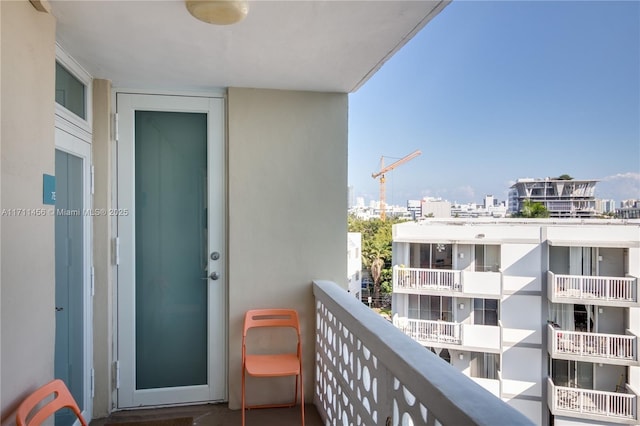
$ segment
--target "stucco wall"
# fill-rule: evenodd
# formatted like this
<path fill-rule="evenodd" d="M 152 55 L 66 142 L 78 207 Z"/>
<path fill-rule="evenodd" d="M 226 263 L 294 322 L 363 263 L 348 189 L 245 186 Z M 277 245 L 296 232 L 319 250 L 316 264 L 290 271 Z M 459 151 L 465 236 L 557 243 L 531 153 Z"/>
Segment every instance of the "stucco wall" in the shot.
<path fill-rule="evenodd" d="M 293 307 L 299 311 L 303 329 L 305 399 L 312 400 L 315 316 L 311 282 L 314 278 L 331 280 L 346 288 L 347 136 L 347 117 L 348 99 L 346 94 L 300 92 L 231 88 L 228 93 L 229 252 L 228 256 L 229 300 L 229 404 L 231 408 L 239 408 L 241 375 L 241 332 L 244 313 L 249 309 L 263 307 Z M 275 386 L 264 379 L 251 382 L 249 401 L 255 403 L 272 401 L 274 396 L 283 394 L 286 399 L 293 393 L 290 380 Z M 269 344 L 278 344 L 277 339 L 270 339 Z"/>
<path fill-rule="evenodd" d="M 98 215 L 93 218 L 93 257 L 95 277 L 94 282 L 93 343 L 95 386 L 95 396 L 93 402 L 93 418 L 106 417 L 112 408 L 114 398 L 111 390 L 113 357 L 112 353 L 113 331 L 113 266 L 111 249 L 112 245 L 112 217 Z M 94 185 L 93 208 L 107 210 L 112 207 L 112 162 L 111 105 L 111 83 L 106 80 L 95 79 L 93 83 L 93 131 L 92 152 L 94 168 Z"/>
<path fill-rule="evenodd" d="M 55 174 L 54 157 L 54 115 L 55 19 L 49 14 L 37 12 L 28 1 L 0 1 L 1 31 L 1 144 L 1 209 L 39 209 L 52 207 L 43 205 L 43 174 Z M 0 262 L 1 278 L 1 344 L 0 399 L 3 424 L 13 424 L 14 410 L 24 396 L 53 378 L 55 322 L 54 311 L 55 276 L 54 265 L 54 215 L 41 217 L 21 215 L 1 216 L 1 254 Z"/>

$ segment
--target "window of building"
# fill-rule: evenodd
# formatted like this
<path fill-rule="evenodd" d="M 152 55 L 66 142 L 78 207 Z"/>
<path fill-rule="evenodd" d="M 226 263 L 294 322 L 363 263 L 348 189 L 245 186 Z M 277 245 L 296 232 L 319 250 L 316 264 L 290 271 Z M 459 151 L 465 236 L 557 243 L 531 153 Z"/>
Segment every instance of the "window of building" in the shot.
<path fill-rule="evenodd" d="M 498 300 L 494 299 L 474 299 L 474 324 L 483 325 L 487 325 L 498 326 Z"/>
<path fill-rule="evenodd" d="M 82 119 L 86 119 L 86 86 L 68 70 L 56 60 L 55 85 L 55 102 L 75 114 Z"/>
<path fill-rule="evenodd" d="M 415 295 L 409 295 L 409 299 L 408 314 L 411 319 L 433 320 L 435 321 L 440 320 L 449 322 L 453 322 L 452 305 L 452 298 L 445 296 Z"/>
<path fill-rule="evenodd" d="M 499 272 L 500 266 L 500 245 L 475 245 L 475 268 L 476 272 Z"/>
<path fill-rule="evenodd" d="M 499 363 L 500 359 L 498 354 L 478 352 L 471 352 L 470 373 L 471 377 L 497 380 L 500 367 Z"/>

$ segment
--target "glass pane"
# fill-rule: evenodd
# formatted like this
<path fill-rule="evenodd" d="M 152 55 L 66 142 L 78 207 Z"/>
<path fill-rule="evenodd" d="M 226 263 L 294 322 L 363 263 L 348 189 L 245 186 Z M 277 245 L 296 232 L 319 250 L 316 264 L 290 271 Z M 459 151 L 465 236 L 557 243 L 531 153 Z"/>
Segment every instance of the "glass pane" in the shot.
<path fill-rule="evenodd" d="M 484 246 L 482 245 L 475 245 L 475 270 L 478 272 L 484 272 Z"/>
<path fill-rule="evenodd" d="M 80 117 L 86 120 L 85 104 L 86 106 L 85 93 L 85 85 L 60 64 L 56 61 L 55 90 L 55 98 L 56 102 Z"/>
<path fill-rule="evenodd" d="M 430 313 L 429 300 L 429 296 L 421 295 L 420 296 L 420 314 L 419 318 L 423 320 L 430 320 Z"/>
<path fill-rule="evenodd" d="M 207 114 L 142 111 L 136 111 L 135 116 L 135 187 L 136 323 L 136 389 L 144 389 L 199 385 L 207 383 L 207 256 L 207 147 Z"/>
<path fill-rule="evenodd" d="M 56 149 L 55 156 L 56 194 L 55 239 L 55 294 L 56 322 L 54 368 L 55 377 L 64 380 L 82 411 L 84 407 L 84 353 L 83 277 L 84 273 L 83 226 L 82 214 L 83 196 L 82 159 Z M 75 418 L 71 412 L 64 410 L 56 414 L 54 423 L 58 426 L 72 425 Z"/>

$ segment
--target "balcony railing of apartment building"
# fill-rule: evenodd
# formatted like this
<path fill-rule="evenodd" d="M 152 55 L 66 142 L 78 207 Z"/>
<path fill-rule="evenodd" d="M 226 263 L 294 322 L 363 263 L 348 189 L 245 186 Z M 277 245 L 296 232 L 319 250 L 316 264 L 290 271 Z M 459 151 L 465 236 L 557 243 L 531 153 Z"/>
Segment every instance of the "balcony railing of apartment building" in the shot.
<path fill-rule="evenodd" d="M 435 342 L 444 343 L 448 343 L 458 345 L 462 344 L 462 323 L 415 319 L 400 317 L 394 317 L 393 324 L 408 336 L 422 344 Z"/>
<path fill-rule="evenodd" d="M 501 274 L 492 268 L 485 272 L 457 270 L 430 269 L 401 267 L 396 265 L 393 269 L 393 291 L 399 293 L 427 294 L 442 293 L 450 294 L 455 293 L 463 295 L 469 294 L 499 297 L 501 289 Z"/>
<path fill-rule="evenodd" d="M 548 289 L 549 297 L 553 302 L 564 303 L 573 303 L 577 301 L 584 303 L 591 302 L 595 302 L 600 305 L 623 306 L 640 306 L 638 302 L 638 279 L 635 277 L 615 277 L 595 276 L 563 275 L 555 274 L 549 270 L 548 275 Z"/>
<path fill-rule="evenodd" d="M 638 337 L 628 329 L 626 335 L 617 335 L 611 334 L 568 331 L 555 328 L 551 325 L 548 325 L 548 346 L 552 357 L 568 359 L 574 359 L 574 357 L 597 358 L 594 362 L 601 362 L 625 365 L 638 365 Z"/>
<path fill-rule="evenodd" d="M 429 346 L 436 344 L 442 344 L 437 346 L 449 347 L 458 346 L 472 350 L 472 349 L 492 351 L 498 351 L 500 348 L 500 326 L 494 326 L 470 324 L 432 320 L 413 319 L 404 317 L 394 316 L 393 323 L 398 329 L 422 345 Z"/>
<path fill-rule="evenodd" d="M 638 408 L 638 396 L 627 386 L 626 393 L 610 392 L 577 388 L 558 386 L 557 387 L 549 377 L 548 382 L 548 404 L 553 414 L 557 415 L 598 420 L 626 424 L 636 424 Z"/>
<path fill-rule="evenodd" d="M 408 424 L 453 425 L 461 424 L 472 425 L 533 425 L 528 418 L 478 385 L 401 332 L 390 323 L 358 301 L 334 283 L 326 281 L 315 281 L 313 285 L 316 317 L 316 340 L 314 402 L 325 424 L 403 425 Z"/>

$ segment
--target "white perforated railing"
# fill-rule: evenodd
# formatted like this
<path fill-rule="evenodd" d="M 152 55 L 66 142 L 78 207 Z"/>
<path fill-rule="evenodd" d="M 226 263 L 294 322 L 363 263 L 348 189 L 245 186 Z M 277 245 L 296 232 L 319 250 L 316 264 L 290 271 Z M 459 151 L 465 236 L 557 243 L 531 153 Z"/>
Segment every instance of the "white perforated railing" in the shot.
<path fill-rule="evenodd" d="M 398 425 L 533 425 L 530 420 L 446 363 L 354 298 L 333 282 L 316 280 L 313 284 L 316 316 L 316 336 L 314 402 L 326 425 L 354 425 L 379 426 Z"/>
<path fill-rule="evenodd" d="M 627 335 L 618 335 L 599 333 L 592 333 L 569 331 L 554 328 L 550 325 L 548 326 L 551 346 L 554 354 L 570 354 L 580 356 L 601 357 L 601 358 L 637 361 L 637 351 L 638 341 L 637 336 L 631 334 Z"/>
<path fill-rule="evenodd" d="M 638 302 L 637 278 L 633 277 L 615 277 L 593 276 L 565 275 L 560 275 L 549 272 L 549 283 L 551 283 L 555 297 L 588 300 Z"/>

